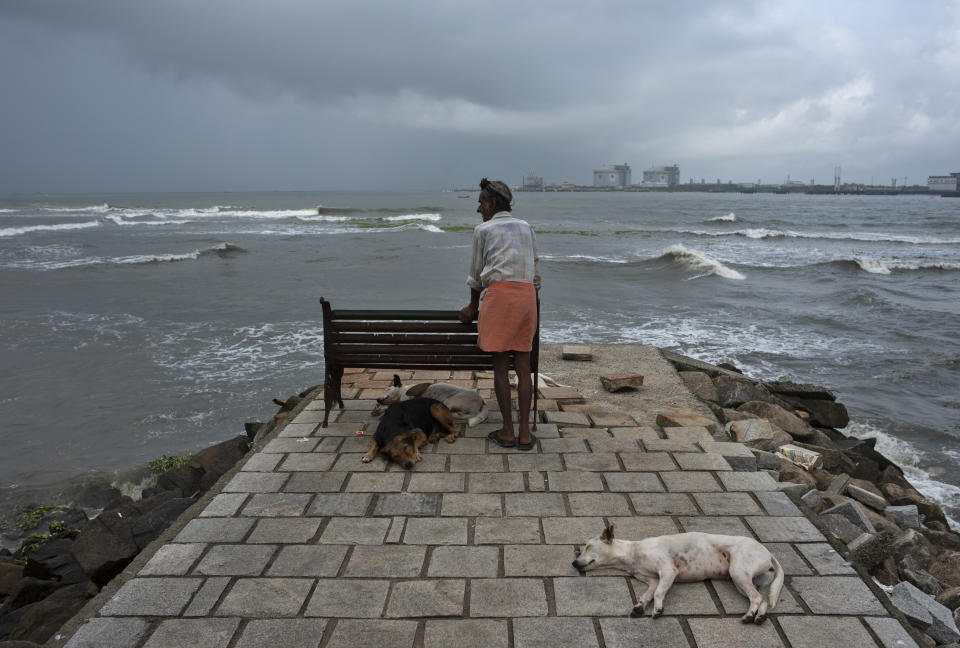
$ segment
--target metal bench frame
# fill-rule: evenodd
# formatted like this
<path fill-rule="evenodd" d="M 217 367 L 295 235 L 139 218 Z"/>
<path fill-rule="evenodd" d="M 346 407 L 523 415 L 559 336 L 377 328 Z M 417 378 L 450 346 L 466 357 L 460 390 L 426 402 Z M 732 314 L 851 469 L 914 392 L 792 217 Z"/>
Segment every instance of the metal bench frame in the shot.
<path fill-rule="evenodd" d="M 341 382 L 345 368 L 412 369 L 493 370 L 492 354 L 477 348 L 477 323 L 463 324 L 458 320 L 458 311 L 428 310 L 334 310 L 329 301 L 322 297 L 319 301 L 322 307 L 325 367 L 325 413 L 322 427 L 327 427 L 329 414 L 335 402 L 344 410 L 341 389 Z M 533 342 L 530 365 L 533 376 L 533 425 L 536 430 L 536 421 L 539 368 L 539 299 L 537 300 L 538 323 Z M 512 352 L 509 367 L 515 370 Z"/>

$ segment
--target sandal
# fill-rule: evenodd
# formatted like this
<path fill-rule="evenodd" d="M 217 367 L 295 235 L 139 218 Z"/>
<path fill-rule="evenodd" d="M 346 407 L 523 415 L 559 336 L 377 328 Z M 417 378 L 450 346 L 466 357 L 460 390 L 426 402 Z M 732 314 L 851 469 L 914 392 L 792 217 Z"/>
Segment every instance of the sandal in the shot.
<path fill-rule="evenodd" d="M 500 430 L 496 430 L 491 432 L 487 434 L 487 439 L 493 443 L 503 448 L 512 448 L 517 446 L 516 440 L 504 441 L 499 437 Z"/>
<path fill-rule="evenodd" d="M 516 446 L 519 450 L 524 451 L 528 451 L 533 449 L 538 440 L 536 436 L 532 432 L 530 435 L 530 442 L 526 443 L 522 443 L 517 440 Z"/>

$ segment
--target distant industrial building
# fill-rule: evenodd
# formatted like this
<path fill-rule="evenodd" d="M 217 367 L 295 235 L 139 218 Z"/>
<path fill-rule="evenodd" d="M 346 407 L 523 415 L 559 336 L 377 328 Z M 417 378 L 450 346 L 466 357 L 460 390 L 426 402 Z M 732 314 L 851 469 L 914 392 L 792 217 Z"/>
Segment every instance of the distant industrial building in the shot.
<path fill-rule="evenodd" d="M 613 165 L 603 166 L 594 170 L 594 187 L 606 187 L 623 189 L 629 187 L 631 183 L 631 170 L 629 165 L 624 164 L 622 165 Z"/>
<path fill-rule="evenodd" d="M 960 173 L 952 173 L 947 176 L 928 176 L 928 190 L 931 192 L 956 192 L 960 191 Z"/>
<path fill-rule="evenodd" d="M 543 178 L 531 173 L 524 176 L 522 186 L 525 191 L 543 191 Z"/>
<path fill-rule="evenodd" d="M 642 186 L 647 187 L 673 187 L 679 184 L 680 171 L 677 165 L 671 166 L 663 166 L 651 167 L 643 172 L 643 177 Z"/>

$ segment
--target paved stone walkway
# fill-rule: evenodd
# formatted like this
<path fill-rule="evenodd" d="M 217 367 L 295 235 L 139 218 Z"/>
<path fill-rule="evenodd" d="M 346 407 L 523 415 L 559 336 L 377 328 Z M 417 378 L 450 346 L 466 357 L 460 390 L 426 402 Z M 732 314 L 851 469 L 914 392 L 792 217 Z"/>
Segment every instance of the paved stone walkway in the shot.
<path fill-rule="evenodd" d="M 246 648 L 256 646 L 311 647 L 606 647 L 712 648 L 729 646 L 810 648 L 827 646 L 905 648 L 917 645 L 859 577 L 843 560 L 742 445 L 714 441 L 705 428 L 653 428 L 599 404 L 582 403 L 575 390 L 542 388 L 545 422 L 538 424 L 539 447 L 528 453 L 491 446 L 484 436 L 498 427 L 496 414 L 451 445 L 442 441 L 424 448 L 422 461 L 410 472 L 379 459 L 366 465 L 360 461 L 374 427 L 368 412 L 394 373 L 353 371 L 344 375 L 346 409 L 324 430 L 322 397 L 311 402 L 242 466 L 216 495 L 130 578 L 65 645 L 70 646 Z M 571 567 L 575 547 L 613 522 L 618 537 L 633 539 L 688 530 L 752 536 L 767 544 L 788 575 L 778 607 L 761 627 L 739 623 L 748 603 L 727 580 L 674 585 L 666 598 L 665 617 L 632 619 L 626 616 L 646 586 L 617 571 L 595 572 L 583 578 Z M 492 377 L 481 372 L 399 372 L 408 382 L 447 381 L 475 387 L 490 396 Z M 638 369 L 664 372 L 661 366 Z"/>

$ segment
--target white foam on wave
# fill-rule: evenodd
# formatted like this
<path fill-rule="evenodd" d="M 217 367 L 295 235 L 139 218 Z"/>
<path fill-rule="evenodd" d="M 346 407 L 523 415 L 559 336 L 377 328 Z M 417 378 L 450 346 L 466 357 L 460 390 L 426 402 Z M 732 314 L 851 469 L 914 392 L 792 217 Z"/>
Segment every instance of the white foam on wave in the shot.
<path fill-rule="evenodd" d="M 731 212 L 731 213 L 725 215 L 717 216 L 708 220 L 712 221 L 733 222 L 737 219 L 736 218 L 735 213 Z"/>
<path fill-rule="evenodd" d="M 842 430 L 844 434 L 860 439 L 876 437 L 876 450 L 902 468 L 908 480 L 923 495 L 945 506 L 955 509 L 960 508 L 960 486 L 947 483 L 938 480 L 921 466 L 929 462 L 925 453 L 910 442 L 890 435 L 874 425 L 860 421 L 852 421 Z M 947 516 L 953 528 L 960 528 L 957 520 Z"/>
<path fill-rule="evenodd" d="M 315 215 L 313 216 L 296 216 L 296 219 L 305 222 L 345 222 L 351 220 L 351 217 L 347 216 L 337 216 Z"/>
<path fill-rule="evenodd" d="M 147 226 L 178 225 L 192 223 L 192 220 L 167 220 L 167 219 L 155 221 L 141 221 L 125 220 L 123 216 L 115 215 L 111 214 L 106 216 L 105 218 L 118 225 L 125 226 L 134 226 L 138 225 Z"/>
<path fill-rule="evenodd" d="M 311 209 L 273 210 L 221 210 L 215 213 L 219 216 L 229 216 L 245 218 L 284 219 L 318 215 L 316 207 Z"/>
<path fill-rule="evenodd" d="M 35 270 L 56 270 L 79 267 L 105 265 L 136 265 L 156 263 L 169 263 L 182 261 L 195 260 L 206 254 L 215 253 L 219 255 L 228 252 L 244 252 L 244 249 L 227 242 L 223 242 L 212 247 L 202 250 L 197 249 L 191 252 L 183 253 L 132 255 L 117 257 L 87 257 L 68 259 L 61 258 L 68 255 L 65 251 L 64 255 L 48 255 L 44 258 L 2 264 L 4 267 Z M 75 247 L 71 251 L 78 251 Z"/>
<path fill-rule="evenodd" d="M 918 244 L 960 244 L 960 238 L 944 238 L 896 234 L 863 232 L 855 233 L 815 232 L 806 233 L 789 230 L 781 230 L 765 228 L 748 228 L 739 230 L 721 231 L 689 230 L 667 230 L 697 236 L 719 237 L 736 236 L 754 239 L 789 238 L 839 240 L 847 240 L 869 242 L 884 242 Z"/>
<path fill-rule="evenodd" d="M 1 208 L 0 209 L 0 213 L 16 213 L 22 210 L 13 209 Z"/>
<path fill-rule="evenodd" d="M 384 217 L 383 220 L 390 221 L 399 221 L 422 220 L 435 222 L 442 219 L 442 215 L 437 213 L 417 213 L 413 214 L 397 215 L 394 216 Z"/>
<path fill-rule="evenodd" d="M 869 273 L 874 274 L 889 275 L 896 271 L 910 271 L 933 270 L 951 271 L 960 270 L 960 262 L 940 262 L 934 261 L 928 262 L 884 261 L 857 257 L 852 260 L 863 270 Z"/>
<path fill-rule="evenodd" d="M 573 260 L 583 260 L 592 262 L 621 264 L 630 263 L 629 259 L 618 257 L 608 257 L 582 254 L 562 255 L 553 255 L 547 254 L 538 256 L 540 260 L 556 260 L 560 261 Z"/>
<path fill-rule="evenodd" d="M 705 276 L 714 275 L 733 280 L 745 280 L 745 275 L 695 250 L 691 250 L 681 245 L 674 245 L 663 252 L 659 258 L 672 258 L 684 266 L 702 273 L 689 278 L 689 280 L 700 278 Z"/>
<path fill-rule="evenodd" d="M 100 226 L 99 220 L 79 223 L 68 223 L 49 225 L 36 225 L 32 226 L 16 227 L 0 229 L 0 237 L 9 237 L 16 236 L 33 232 L 50 231 L 57 231 L 83 229 Z"/>
<path fill-rule="evenodd" d="M 105 203 L 100 205 L 84 206 L 50 207 L 39 207 L 40 211 L 57 212 L 82 212 L 105 213 L 111 210 L 110 204 Z"/>
<path fill-rule="evenodd" d="M 881 261 L 867 259 L 855 258 L 854 261 L 861 269 L 869 273 L 876 274 L 882 274 L 886 275 L 891 274 L 891 269 Z"/>

